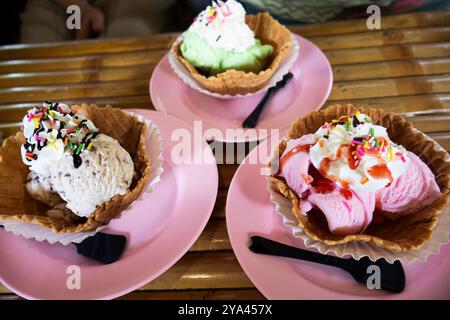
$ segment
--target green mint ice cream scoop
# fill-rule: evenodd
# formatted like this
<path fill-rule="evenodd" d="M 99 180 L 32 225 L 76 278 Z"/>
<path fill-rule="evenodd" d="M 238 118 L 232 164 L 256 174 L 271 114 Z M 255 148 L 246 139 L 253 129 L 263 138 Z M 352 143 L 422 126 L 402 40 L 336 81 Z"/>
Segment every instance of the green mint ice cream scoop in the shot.
<path fill-rule="evenodd" d="M 266 64 L 268 59 L 273 52 L 273 47 L 270 45 L 263 45 L 257 38 L 254 44 L 246 49 L 242 53 L 235 50 L 227 50 L 209 45 L 206 40 L 198 36 L 195 32 L 188 30 L 181 45 L 181 55 L 202 73 L 211 76 L 231 69 L 249 72 L 258 73 L 266 68 Z"/>

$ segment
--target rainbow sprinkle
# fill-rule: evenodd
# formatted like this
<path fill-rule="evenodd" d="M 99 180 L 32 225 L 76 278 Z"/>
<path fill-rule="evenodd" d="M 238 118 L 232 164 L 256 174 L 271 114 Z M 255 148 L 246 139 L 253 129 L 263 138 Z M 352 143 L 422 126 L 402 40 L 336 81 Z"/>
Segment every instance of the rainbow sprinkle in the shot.
<path fill-rule="evenodd" d="M 346 121 L 344 127 L 345 125 L 345 128 L 348 132 L 350 129 L 351 123 L 349 122 L 351 121 Z"/>
<path fill-rule="evenodd" d="M 79 144 L 75 152 L 77 155 L 80 153 L 84 146 L 84 144 L 80 144 L 80 146 Z"/>
<path fill-rule="evenodd" d="M 364 156 L 365 154 L 364 150 L 362 148 L 358 148 L 357 151 L 361 156 Z"/>
<path fill-rule="evenodd" d="M 401 152 L 397 152 L 396 154 L 395 152 L 395 155 L 400 157 L 402 161 L 403 162 L 404 162 L 405 164 L 406 160 L 402 153 Z"/>
<path fill-rule="evenodd" d="M 45 141 L 46 140 L 38 135 L 40 134 L 36 134 L 35 136 L 35 140 L 38 141 L 43 142 L 41 141 Z"/>

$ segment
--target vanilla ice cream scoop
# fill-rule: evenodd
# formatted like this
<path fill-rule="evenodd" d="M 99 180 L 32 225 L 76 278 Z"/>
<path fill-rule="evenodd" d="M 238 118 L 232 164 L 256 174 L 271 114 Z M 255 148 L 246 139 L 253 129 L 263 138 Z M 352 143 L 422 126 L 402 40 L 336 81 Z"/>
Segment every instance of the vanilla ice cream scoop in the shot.
<path fill-rule="evenodd" d="M 67 207 L 79 216 L 87 217 L 95 210 L 97 206 L 107 201 L 117 194 L 124 195 L 129 187 L 133 177 L 134 169 L 133 162 L 128 152 L 120 146 L 117 140 L 103 134 L 99 134 L 94 141 L 94 145 L 90 152 L 81 153 L 82 164 L 79 168 L 74 169 L 72 161 L 72 157 L 70 153 L 65 153 L 61 161 L 59 161 L 50 168 L 50 177 L 52 186 L 59 194 L 63 200 L 67 202 Z"/>
<path fill-rule="evenodd" d="M 26 188 L 29 194 L 35 199 L 48 205 L 52 207 L 57 205 L 64 202 L 63 201 L 57 192 L 53 189 L 51 185 L 49 176 L 42 176 L 38 174 L 33 171 L 30 171 L 26 184 Z"/>
<path fill-rule="evenodd" d="M 66 202 L 67 208 L 77 215 L 83 217 L 89 217 L 98 206 L 115 196 L 125 194 L 131 184 L 134 172 L 134 164 L 129 154 L 115 139 L 100 133 L 93 123 L 82 114 L 78 114 L 66 104 L 46 102 L 41 106 L 37 106 L 29 110 L 23 120 L 24 134 L 26 141 L 22 146 L 21 151 L 23 162 L 29 166 L 32 178 L 27 184 L 27 188 L 31 196 L 52 206 L 55 193 Z"/>
<path fill-rule="evenodd" d="M 344 116 L 330 123 L 325 123 L 315 134 L 317 141 L 310 149 L 310 156 L 312 164 L 327 178 L 340 184 L 342 187 L 356 191 L 373 192 L 388 186 L 406 171 L 409 161 L 406 150 L 401 146 L 396 144 L 390 140 L 385 127 L 373 124 L 367 115 L 357 113 L 353 116 Z"/>

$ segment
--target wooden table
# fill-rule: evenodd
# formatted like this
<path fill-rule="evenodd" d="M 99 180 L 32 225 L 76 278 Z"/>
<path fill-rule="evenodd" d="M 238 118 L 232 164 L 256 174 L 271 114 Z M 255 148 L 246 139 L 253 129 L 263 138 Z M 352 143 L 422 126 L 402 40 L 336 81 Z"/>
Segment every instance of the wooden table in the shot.
<path fill-rule="evenodd" d="M 434 12 L 430 13 L 416 13 L 382 18 L 382 30 L 367 31 L 365 20 L 358 20 L 311 25 L 293 26 L 291 30 L 311 40 L 323 50 L 333 66 L 334 85 L 326 105 L 338 102 L 384 108 L 388 110 L 403 113 L 419 129 L 427 133 L 445 148 L 450 151 L 450 12 Z M 176 34 L 164 34 L 150 37 L 58 43 L 35 45 L 16 45 L 0 47 L 0 130 L 5 138 L 19 129 L 19 121 L 30 104 L 50 99 L 71 103 L 86 102 L 102 105 L 110 104 L 122 108 L 153 108 L 148 95 L 148 84 L 153 68 L 167 51 Z M 225 202 L 229 184 L 238 165 L 219 165 L 220 189 L 212 217 L 202 234 L 187 254 L 159 278 L 122 298 L 134 299 L 263 299 L 262 295 L 255 288 L 244 273 L 234 255 L 228 238 L 225 221 Z M 0 284 L 0 299 L 17 299 L 15 295 Z"/>

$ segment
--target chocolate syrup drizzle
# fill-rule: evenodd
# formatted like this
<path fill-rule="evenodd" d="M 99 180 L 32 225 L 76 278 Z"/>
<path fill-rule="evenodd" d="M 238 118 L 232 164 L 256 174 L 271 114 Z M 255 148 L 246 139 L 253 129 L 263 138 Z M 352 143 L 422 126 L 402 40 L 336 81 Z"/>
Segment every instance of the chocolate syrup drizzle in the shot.
<path fill-rule="evenodd" d="M 49 144 L 47 139 L 44 141 L 37 141 L 33 144 L 26 141 L 23 146 L 25 150 L 33 154 L 32 157 L 33 161 L 38 159 L 38 155 L 34 153 L 35 149 L 41 150 Z M 82 163 L 82 159 L 80 154 L 75 153 L 79 145 L 74 145 L 72 152 L 73 163 L 75 168 L 79 168 Z M 82 142 L 85 150 L 92 140 L 96 138 L 99 132 L 90 132 L 83 137 Z M 44 104 L 51 106 L 47 108 L 45 107 L 37 107 L 39 111 L 47 109 L 51 111 L 55 111 L 60 113 L 64 113 L 60 110 L 58 110 L 59 103 L 53 103 L 49 101 L 45 101 Z M 62 135 L 62 129 L 66 128 L 66 123 L 59 120 L 54 121 L 59 124 L 58 134 L 56 138 L 62 140 L 66 137 L 69 135 Z M 79 123 L 78 128 L 79 130 L 84 128 L 89 129 L 87 123 L 88 119 L 84 119 Z M 45 130 L 44 125 L 40 122 L 38 127 L 33 132 L 33 136 Z M 68 114 L 76 119 L 79 119 L 72 110 Z M 48 120 L 48 117 L 44 114 L 41 119 L 44 120 Z M 49 133 L 54 129 L 51 128 L 47 129 L 47 133 Z"/>

